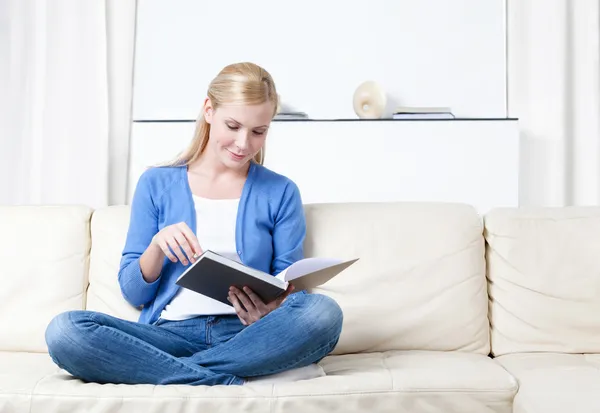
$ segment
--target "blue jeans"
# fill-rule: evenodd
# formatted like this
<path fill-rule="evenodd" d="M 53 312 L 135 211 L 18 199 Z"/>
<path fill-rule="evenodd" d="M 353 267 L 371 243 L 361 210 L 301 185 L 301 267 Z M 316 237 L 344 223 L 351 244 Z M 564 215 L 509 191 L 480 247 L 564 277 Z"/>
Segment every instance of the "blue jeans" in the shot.
<path fill-rule="evenodd" d="M 74 376 L 88 382 L 136 384 L 240 385 L 246 378 L 272 374 L 318 362 L 333 350 L 340 336 L 343 317 L 341 309 L 333 299 L 323 295 L 300 292 L 293 294 L 277 309 L 246 328 L 235 315 L 204 316 L 182 321 L 159 320 L 152 325 L 122 320 L 102 313 L 87 311 L 71 311 L 56 316 L 47 327 L 46 336 L 49 354 L 57 365 Z"/>

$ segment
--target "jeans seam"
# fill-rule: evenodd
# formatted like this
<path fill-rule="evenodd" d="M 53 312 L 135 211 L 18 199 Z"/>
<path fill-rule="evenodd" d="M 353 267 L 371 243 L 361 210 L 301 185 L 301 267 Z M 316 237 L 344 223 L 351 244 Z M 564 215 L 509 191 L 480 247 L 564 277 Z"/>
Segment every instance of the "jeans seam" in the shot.
<path fill-rule="evenodd" d="M 205 343 L 209 348 L 212 347 L 211 328 L 211 323 L 206 320 L 205 321 Z"/>
<path fill-rule="evenodd" d="M 227 385 L 231 385 L 242 384 L 244 383 L 244 380 L 243 379 L 238 377 L 234 375 L 233 376 L 229 382 L 228 381 Z"/>

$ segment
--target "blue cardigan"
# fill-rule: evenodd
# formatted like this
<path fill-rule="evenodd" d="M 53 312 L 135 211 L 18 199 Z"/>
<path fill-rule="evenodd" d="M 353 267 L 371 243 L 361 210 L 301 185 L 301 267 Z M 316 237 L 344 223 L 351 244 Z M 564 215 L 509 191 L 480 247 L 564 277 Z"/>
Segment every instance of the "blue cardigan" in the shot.
<path fill-rule="evenodd" d="M 195 233 L 196 229 L 196 213 L 190 187 L 188 182 L 186 166 L 156 167 L 146 170 L 139 179 L 132 199 L 130 221 L 118 275 L 119 284 L 124 298 L 135 307 L 143 306 L 139 322 L 152 325 L 159 317 L 161 312 L 181 287 L 174 282 L 186 268 L 181 262 L 172 263 L 166 256 L 159 279 L 151 283 L 146 282 L 142 276 L 139 259 L 157 232 L 163 227 L 184 221 Z M 251 161 L 247 179 L 244 185 L 239 205 L 236 224 L 235 241 L 240 259 L 245 264 L 256 269 L 275 275 L 296 261 L 303 258 L 303 247 L 306 231 L 306 226 L 303 205 L 298 188 L 292 180 Z"/>

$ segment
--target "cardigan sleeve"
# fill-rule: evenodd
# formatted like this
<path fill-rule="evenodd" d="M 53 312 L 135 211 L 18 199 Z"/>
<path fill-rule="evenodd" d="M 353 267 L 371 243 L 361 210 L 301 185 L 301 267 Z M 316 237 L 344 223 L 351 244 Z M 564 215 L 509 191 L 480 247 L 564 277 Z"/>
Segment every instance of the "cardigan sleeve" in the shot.
<path fill-rule="evenodd" d="M 304 258 L 304 249 L 303 247 L 306 234 L 306 222 L 303 204 L 300 192 L 296 184 L 289 180 L 284 190 L 280 207 L 276 215 L 272 236 L 273 242 L 273 259 L 271 269 L 272 275 L 276 275 L 295 262 Z"/>
<path fill-rule="evenodd" d="M 158 231 L 158 212 L 152 197 L 152 189 L 151 170 L 147 170 L 140 178 L 137 184 L 132 201 L 130 212 L 130 220 L 125 244 L 122 254 L 118 276 L 118 280 L 123 297 L 132 305 L 136 307 L 142 306 L 152 301 L 156 296 L 160 282 L 160 278 L 149 284 L 143 277 L 140 265 L 140 258 L 151 242 L 153 237 Z"/>

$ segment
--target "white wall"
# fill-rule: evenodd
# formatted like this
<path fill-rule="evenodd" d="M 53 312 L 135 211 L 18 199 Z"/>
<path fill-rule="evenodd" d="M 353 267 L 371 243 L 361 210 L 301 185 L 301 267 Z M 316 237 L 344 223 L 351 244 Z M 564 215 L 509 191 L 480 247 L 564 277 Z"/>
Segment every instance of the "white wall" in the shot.
<path fill-rule="evenodd" d="M 148 166 L 173 157 L 192 139 L 193 124 L 184 122 L 161 123 L 155 121 L 196 119 L 210 81 L 224 65 L 245 59 L 262 65 L 272 73 L 285 104 L 308 113 L 312 119 L 357 118 L 352 109 L 352 96 L 356 87 L 365 80 L 376 80 L 385 88 L 389 101 L 387 116 L 396 105 L 425 106 L 449 106 L 458 117 L 502 118 L 506 117 L 505 5 L 503 0 L 440 0 L 306 1 L 294 4 L 269 0 L 215 2 L 139 0 L 134 97 L 129 192 L 131 196 L 140 173 Z M 514 206 L 518 204 L 519 139 L 517 122 L 499 119 L 471 121 L 436 121 L 275 122 L 267 140 L 267 165 L 297 181 L 307 202 L 366 201 L 443 201 L 472 203 L 482 212 L 494 206 Z M 308 168 L 301 162 L 316 150 Z M 326 180 L 338 177 L 334 186 Z M 357 176 L 353 166 L 364 172 Z M 341 149 L 344 156 L 335 160 Z"/>
<path fill-rule="evenodd" d="M 463 121 L 281 122 L 274 122 L 269 131 L 265 166 L 291 178 L 300 188 L 304 203 L 403 201 L 407 202 L 453 202 L 468 203 L 482 213 L 499 206 L 517 206 L 519 195 L 519 141 L 518 124 L 515 120 Z M 194 130 L 194 122 L 163 122 L 159 123 L 136 123 L 132 139 L 132 161 L 129 180 L 136 182 L 147 167 L 175 157 L 180 150 L 186 146 Z M 134 195 L 131 187 L 129 196 Z"/>
<path fill-rule="evenodd" d="M 365 80 L 376 80 L 386 89 L 389 101 L 388 114 L 396 105 L 449 106 L 458 116 L 501 117 L 506 116 L 505 53 L 505 23 L 504 0 L 370 0 L 308 0 L 293 3 L 270 0 L 199 1 L 195 0 L 140 0 L 138 7 L 134 108 L 133 119 L 195 119 L 203 101 L 208 83 L 225 64 L 247 60 L 263 65 L 274 77 L 285 104 L 306 112 L 313 118 L 355 118 L 352 105 L 352 96 L 357 86 Z"/>

